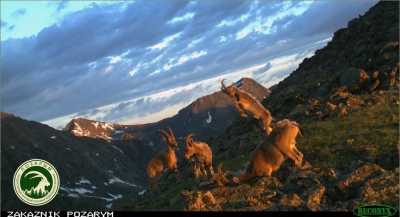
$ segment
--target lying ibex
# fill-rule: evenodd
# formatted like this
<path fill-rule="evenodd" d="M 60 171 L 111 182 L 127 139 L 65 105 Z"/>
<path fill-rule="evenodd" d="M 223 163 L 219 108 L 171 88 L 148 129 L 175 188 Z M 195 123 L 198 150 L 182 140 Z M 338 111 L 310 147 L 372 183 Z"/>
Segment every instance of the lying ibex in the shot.
<path fill-rule="evenodd" d="M 287 157 L 293 161 L 297 167 L 301 167 L 303 158 L 303 154 L 295 147 L 297 134 L 301 135 L 299 126 L 297 122 L 292 121 L 285 119 L 275 123 L 274 130 L 267 140 L 256 149 L 252 154 L 251 158 L 250 163 L 245 173 L 238 177 L 233 177 L 233 182 L 238 183 L 243 182 L 250 179 L 254 177 L 266 176 L 270 176 L 273 172 L 278 170 Z"/>
<path fill-rule="evenodd" d="M 174 135 L 171 129 L 172 128 L 168 128 L 168 132 L 161 130 L 160 131 L 161 134 L 168 147 L 167 146 L 167 151 L 164 153 L 159 153 L 152 159 L 150 161 L 147 166 L 147 174 L 149 178 L 150 188 L 153 190 L 159 178 L 162 174 L 165 169 L 166 169 L 170 172 L 176 172 L 178 178 L 177 159 L 175 151 L 175 150 L 178 146 Z"/>
<path fill-rule="evenodd" d="M 240 89 L 233 85 L 226 87 L 224 84 L 224 78 L 221 82 L 221 90 L 228 95 L 234 99 L 235 106 L 239 112 L 242 117 L 247 117 L 246 113 L 250 113 L 255 119 L 259 120 L 262 126 L 263 130 L 265 130 L 268 136 L 272 130 L 271 126 L 272 118 L 271 114 L 255 97 L 248 93 Z"/>
<path fill-rule="evenodd" d="M 207 144 L 203 142 L 193 141 L 193 134 L 189 134 L 186 138 L 186 144 L 184 153 L 184 157 L 188 160 L 193 156 L 195 156 L 199 161 L 200 159 L 202 173 L 207 175 L 207 168 L 211 176 L 214 174 L 214 173 L 212 165 L 212 151 L 208 144 Z"/>

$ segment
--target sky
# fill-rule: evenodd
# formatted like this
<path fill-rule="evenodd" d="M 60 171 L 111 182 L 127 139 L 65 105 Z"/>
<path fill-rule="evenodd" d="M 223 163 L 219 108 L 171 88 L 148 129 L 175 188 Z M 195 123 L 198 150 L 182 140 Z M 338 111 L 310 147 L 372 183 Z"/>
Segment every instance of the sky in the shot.
<path fill-rule="evenodd" d="M 280 81 L 296 69 L 303 59 L 311 56 L 330 41 L 335 31 L 346 26 L 348 21 L 364 13 L 378 1 L 372 0 L 324 1 L 262 1 L 220 0 L 185 1 L 178 0 L 94 1 L 10 1 L 0 1 L 1 10 L 0 93 L 2 111 L 13 113 L 24 118 L 45 123 L 56 128 L 61 128 L 74 117 L 84 117 L 101 121 L 134 124 L 153 122 L 173 115 L 199 97 L 217 91 L 221 79 L 226 78 L 232 83 L 243 77 L 250 77 L 268 87 Z"/>

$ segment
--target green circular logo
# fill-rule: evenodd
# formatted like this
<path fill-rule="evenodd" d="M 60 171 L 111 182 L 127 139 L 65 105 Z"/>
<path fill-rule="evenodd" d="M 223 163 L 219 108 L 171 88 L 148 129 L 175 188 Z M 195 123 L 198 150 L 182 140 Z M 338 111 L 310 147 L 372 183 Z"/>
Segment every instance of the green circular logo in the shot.
<path fill-rule="evenodd" d="M 40 206 L 48 203 L 57 195 L 60 185 L 60 181 L 58 173 L 54 166 L 48 162 L 44 160 L 38 159 L 33 159 L 26 161 L 19 166 L 14 174 L 13 183 L 14 190 L 19 199 L 23 202 L 29 205 L 36 206 Z"/>

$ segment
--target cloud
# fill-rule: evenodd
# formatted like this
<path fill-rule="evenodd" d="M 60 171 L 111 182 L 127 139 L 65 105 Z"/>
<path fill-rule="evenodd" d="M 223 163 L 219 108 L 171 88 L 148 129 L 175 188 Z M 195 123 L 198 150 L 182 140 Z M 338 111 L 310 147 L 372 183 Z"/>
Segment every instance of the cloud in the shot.
<path fill-rule="evenodd" d="M 157 49 L 160 50 L 161 50 L 167 47 L 171 42 L 180 37 L 181 33 L 177 33 L 175 34 L 174 34 L 164 38 L 161 42 L 156 44 L 149 47 L 148 49 L 153 50 Z"/>
<path fill-rule="evenodd" d="M 57 5 L 56 11 L 59 12 L 60 12 L 66 8 L 68 4 L 68 0 L 62 0 L 58 2 Z"/>
<path fill-rule="evenodd" d="M 199 51 L 195 51 L 189 54 L 185 54 L 181 56 L 177 59 L 174 58 L 170 59 L 169 60 L 162 68 L 163 70 L 167 71 L 174 67 L 184 64 L 189 61 L 199 58 L 205 55 L 207 55 L 207 51 L 203 50 Z"/>
<path fill-rule="evenodd" d="M 279 57 L 295 54 L 310 53 L 326 41 L 336 29 L 344 26 L 350 19 L 367 10 L 376 1 L 349 1 L 339 3 L 328 1 L 314 1 L 310 3 L 271 1 L 266 2 L 234 0 L 226 1 L 190 1 L 138 0 L 123 4 L 103 5 L 93 4 L 79 11 L 67 14 L 60 22 L 44 29 L 34 36 L 20 39 L 9 39 L 1 42 L 2 76 L 0 88 L 2 95 L 2 109 L 30 119 L 42 121 L 79 114 L 87 114 L 86 110 L 101 115 L 93 116 L 113 121 L 125 121 L 123 117 L 133 113 L 139 116 L 164 109 L 175 104 L 182 105 L 199 96 L 190 92 L 184 91 L 173 100 L 159 102 L 147 96 L 230 74 L 241 69 L 265 66 L 255 78 L 267 85 L 272 68 L 277 67 L 277 63 L 271 62 L 271 68 L 266 67 L 268 62 Z M 206 94 L 214 90 L 209 82 L 206 86 L 200 84 L 198 93 Z M 125 102 L 113 112 L 104 112 L 104 105 L 113 105 L 119 102 Z M 244 29 L 249 29 L 241 38 L 236 36 Z M 294 68 L 296 64 L 285 66 L 285 71 Z M 129 100 L 144 98 L 132 104 Z M 282 75 L 270 79 L 280 79 Z M 312 44 L 321 41 L 317 46 Z M 285 75 L 290 71 L 286 71 L 281 74 Z M 127 108 L 142 108 L 135 110 Z"/>
<path fill-rule="evenodd" d="M 189 12 L 181 16 L 175 17 L 166 23 L 169 24 L 174 24 L 180 22 L 186 21 L 191 19 L 193 18 L 195 14 L 191 12 Z"/>
<path fill-rule="evenodd" d="M 13 31 L 15 27 L 15 25 L 12 25 L 6 22 L 0 20 L 0 24 L 1 28 L 6 30 L 7 31 Z"/>
<path fill-rule="evenodd" d="M 12 17 L 17 18 L 18 18 L 26 14 L 26 10 L 25 8 L 21 8 L 16 10 L 11 14 Z"/>
<path fill-rule="evenodd" d="M 292 54 L 275 58 L 268 60 L 266 64 L 261 64 L 238 70 L 225 74 L 191 83 L 148 95 L 123 101 L 65 116 L 60 117 L 46 121 L 45 123 L 57 128 L 63 128 L 72 118 L 81 117 L 103 121 L 114 122 L 126 124 L 140 124 L 154 122 L 176 114 L 180 109 L 188 105 L 196 99 L 203 96 L 219 90 L 220 88 L 220 81 L 224 78 L 231 82 L 235 82 L 242 77 L 251 77 L 267 87 L 272 86 L 287 76 L 290 72 L 294 70 L 303 59 L 311 56 L 316 48 L 320 48 L 326 44 L 327 40 L 321 40 L 316 43 L 311 43 L 306 45 L 301 49 L 292 49 Z"/>

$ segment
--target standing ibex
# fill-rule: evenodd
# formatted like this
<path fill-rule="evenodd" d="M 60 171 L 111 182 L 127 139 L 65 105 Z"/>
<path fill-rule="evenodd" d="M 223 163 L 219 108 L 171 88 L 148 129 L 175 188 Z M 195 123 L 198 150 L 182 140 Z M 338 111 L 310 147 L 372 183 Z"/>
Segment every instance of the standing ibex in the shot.
<path fill-rule="evenodd" d="M 247 169 L 244 174 L 239 177 L 234 177 L 233 181 L 237 183 L 245 181 L 251 179 L 252 177 L 267 176 L 271 176 L 272 172 L 277 171 L 280 167 L 287 157 L 293 161 L 297 167 L 301 167 L 303 158 L 303 154 L 296 148 L 296 138 L 299 133 L 301 135 L 299 126 L 297 122 L 285 119 L 280 121 L 275 124 L 274 129 L 272 133 L 267 140 L 256 149 L 252 154 L 249 166 L 248 165 Z"/>
<path fill-rule="evenodd" d="M 184 157 L 188 160 L 194 155 L 199 162 L 200 166 L 203 173 L 204 174 L 208 175 L 206 168 L 207 168 L 211 176 L 214 174 L 213 168 L 212 165 L 212 151 L 208 144 L 207 144 L 203 142 L 193 141 L 193 134 L 189 134 L 186 138 L 186 144 L 184 153 Z"/>
<path fill-rule="evenodd" d="M 268 136 L 271 133 L 272 129 L 270 126 L 272 121 L 272 117 L 270 112 L 252 95 L 240 89 L 233 85 L 226 87 L 224 84 L 224 78 L 221 82 L 221 90 L 228 95 L 234 99 L 234 104 L 237 109 L 242 117 L 247 117 L 246 112 L 251 114 L 255 119 L 259 120 L 262 126 L 263 130 L 265 130 Z"/>
<path fill-rule="evenodd" d="M 155 185 L 165 169 L 166 169 L 170 172 L 176 172 L 178 178 L 177 159 L 175 151 L 175 150 L 178 146 L 174 135 L 171 129 L 172 128 L 168 128 L 168 132 L 161 130 L 160 131 L 161 134 L 168 147 L 167 146 L 167 151 L 164 153 L 159 153 L 152 159 L 150 161 L 147 166 L 147 174 L 149 178 L 150 188 L 154 189 Z"/>

